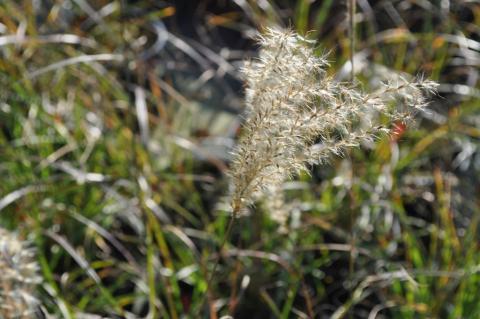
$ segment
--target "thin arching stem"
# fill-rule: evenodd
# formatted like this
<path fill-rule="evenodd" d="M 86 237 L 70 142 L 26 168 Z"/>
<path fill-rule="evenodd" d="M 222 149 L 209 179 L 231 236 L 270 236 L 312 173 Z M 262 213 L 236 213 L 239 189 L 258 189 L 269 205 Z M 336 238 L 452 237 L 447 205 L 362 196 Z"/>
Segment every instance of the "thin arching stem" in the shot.
<path fill-rule="evenodd" d="M 212 270 L 208 276 L 207 283 L 206 291 L 209 301 L 210 305 L 212 304 L 213 298 L 213 293 L 211 289 L 211 286 L 217 270 L 222 254 L 222 252 L 226 243 L 229 239 L 231 235 L 234 223 L 236 219 L 238 214 L 238 210 L 235 210 L 232 214 L 230 218 L 228 223 L 227 228 L 224 234 L 218 250 L 218 254 L 215 260 Z M 211 318 L 216 318 L 216 314 L 213 314 L 214 310 L 212 307 L 210 307 Z M 201 305 L 203 305 L 204 300 L 202 300 Z"/>
<path fill-rule="evenodd" d="M 349 52 L 350 56 L 350 67 L 351 65 L 350 79 L 353 83 L 355 76 L 355 67 L 354 63 L 355 45 L 355 34 L 356 36 L 355 26 L 356 0 L 347 0 L 348 5 L 348 18 L 349 22 L 348 33 L 350 44 L 350 48 Z M 355 231 L 354 227 L 355 223 L 355 213 L 353 207 L 351 207 L 350 212 L 350 217 L 351 249 L 349 259 L 349 275 L 351 282 L 351 289 L 353 289 L 353 277 L 355 269 Z M 353 318 L 353 312 L 349 311 L 349 318 Z M 353 196 L 351 196 L 351 200 L 353 200 Z"/>

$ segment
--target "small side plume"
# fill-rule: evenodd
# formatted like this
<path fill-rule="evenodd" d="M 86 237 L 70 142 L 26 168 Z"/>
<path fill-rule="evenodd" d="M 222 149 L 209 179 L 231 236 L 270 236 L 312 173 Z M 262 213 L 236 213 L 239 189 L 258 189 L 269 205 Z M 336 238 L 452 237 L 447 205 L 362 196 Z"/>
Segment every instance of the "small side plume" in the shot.
<path fill-rule="evenodd" d="M 20 319 L 27 318 L 33 318 L 34 310 L 38 304 L 34 294 L 36 285 L 40 282 L 40 278 L 37 273 L 38 271 L 38 266 L 34 260 L 34 251 L 30 249 L 28 243 L 21 240 L 14 234 L 4 229 L 0 228 L 0 318 L 16 318 Z"/>

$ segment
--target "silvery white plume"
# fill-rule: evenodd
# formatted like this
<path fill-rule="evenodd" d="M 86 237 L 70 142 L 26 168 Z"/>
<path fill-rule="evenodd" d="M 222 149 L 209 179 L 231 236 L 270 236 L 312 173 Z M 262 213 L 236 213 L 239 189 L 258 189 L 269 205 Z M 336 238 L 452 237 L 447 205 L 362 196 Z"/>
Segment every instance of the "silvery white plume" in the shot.
<path fill-rule="evenodd" d="M 423 92 L 434 92 L 436 84 L 429 81 L 411 82 L 401 78 L 389 83 L 385 83 L 381 89 L 369 95 L 350 85 L 336 82 L 325 72 L 328 65 L 325 57 L 318 57 L 314 52 L 314 43 L 289 30 L 268 29 L 259 39 L 261 50 L 258 58 L 245 64 L 243 71 L 246 82 L 246 117 L 242 134 L 235 152 L 230 172 L 232 184 L 231 203 L 235 215 L 255 200 L 265 195 L 277 192 L 279 185 L 301 171 L 306 170 L 308 165 L 322 163 L 332 155 L 341 155 L 346 148 L 357 146 L 363 142 L 371 140 L 380 133 L 389 133 L 389 128 L 379 124 L 379 115 L 386 115 L 390 121 L 408 121 L 415 110 L 421 109 L 427 104 Z M 285 214 L 277 214 L 276 219 L 283 224 L 286 218 Z"/>
<path fill-rule="evenodd" d="M 38 305 L 34 295 L 35 286 L 39 281 L 39 277 L 37 273 L 38 267 L 34 260 L 34 254 L 27 244 L 19 239 L 16 235 L 4 229 L 0 228 L 0 318 L 33 318 L 34 308 Z"/>

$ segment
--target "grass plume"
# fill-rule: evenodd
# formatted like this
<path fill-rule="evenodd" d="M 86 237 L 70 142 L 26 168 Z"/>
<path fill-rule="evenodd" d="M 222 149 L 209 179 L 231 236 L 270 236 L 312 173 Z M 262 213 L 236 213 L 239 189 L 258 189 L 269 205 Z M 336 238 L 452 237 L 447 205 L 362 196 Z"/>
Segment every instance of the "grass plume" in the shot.
<path fill-rule="evenodd" d="M 386 115 L 390 123 L 397 121 L 408 121 L 415 110 L 422 109 L 426 104 L 424 92 L 434 92 L 436 84 L 429 81 L 419 81 L 413 82 L 400 78 L 385 84 L 376 92 L 368 94 L 351 85 L 335 82 L 327 73 L 328 62 L 324 56 L 318 57 L 314 52 L 314 43 L 289 30 L 269 29 L 259 38 L 261 49 L 258 59 L 248 62 L 243 70 L 247 85 L 246 94 L 247 113 L 242 135 L 235 153 L 230 172 L 233 186 L 232 205 L 234 215 L 265 194 L 273 194 L 283 182 L 302 171 L 308 171 L 309 165 L 322 163 L 332 155 L 341 155 L 345 149 L 358 146 L 363 142 L 371 140 L 382 133 L 389 133 L 390 129 L 380 122 L 380 115 Z M 285 214 L 275 214 L 274 218 L 283 223 L 286 218 Z"/>
<path fill-rule="evenodd" d="M 22 241 L 15 235 L 0 227 L 0 267 L 1 271 L 0 276 L 0 318 L 32 318 L 34 310 L 37 304 L 34 294 L 35 287 L 38 282 L 39 278 L 37 274 L 38 265 L 33 260 L 33 251 L 27 247 L 26 243 Z"/>

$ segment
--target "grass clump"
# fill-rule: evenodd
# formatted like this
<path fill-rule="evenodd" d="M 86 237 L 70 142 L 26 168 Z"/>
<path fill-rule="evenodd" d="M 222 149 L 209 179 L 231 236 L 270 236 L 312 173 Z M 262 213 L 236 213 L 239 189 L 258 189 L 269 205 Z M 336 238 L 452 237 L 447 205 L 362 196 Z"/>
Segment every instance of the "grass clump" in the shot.
<path fill-rule="evenodd" d="M 212 318 L 230 315 L 236 319 L 339 318 L 479 318 L 480 275 L 478 182 L 480 178 L 478 49 L 478 3 L 471 1 L 358 1 L 355 14 L 348 13 L 345 1 L 276 0 L 266 1 L 150 1 L 144 0 L 54 1 L 2 0 L 0 8 L 0 226 L 32 241 L 41 280 L 34 291 L 46 318 Z M 424 73 L 441 85 L 427 112 L 417 112 L 414 127 L 403 125 L 423 102 L 423 84 L 406 75 Z M 223 205 L 224 194 L 229 193 L 235 210 L 252 212 L 247 218 L 235 218 L 235 227 L 227 231 L 232 209 Z M 281 25 L 260 37 L 260 50 L 252 39 L 264 25 Z M 203 302 L 209 275 L 213 273 L 210 298 Z M 357 83 L 342 83 L 354 73 Z M 247 84 L 247 105 L 242 87 Z M 225 174 L 230 164 L 232 181 Z M 217 271 L 210 271 L 218 257 Z"/>

